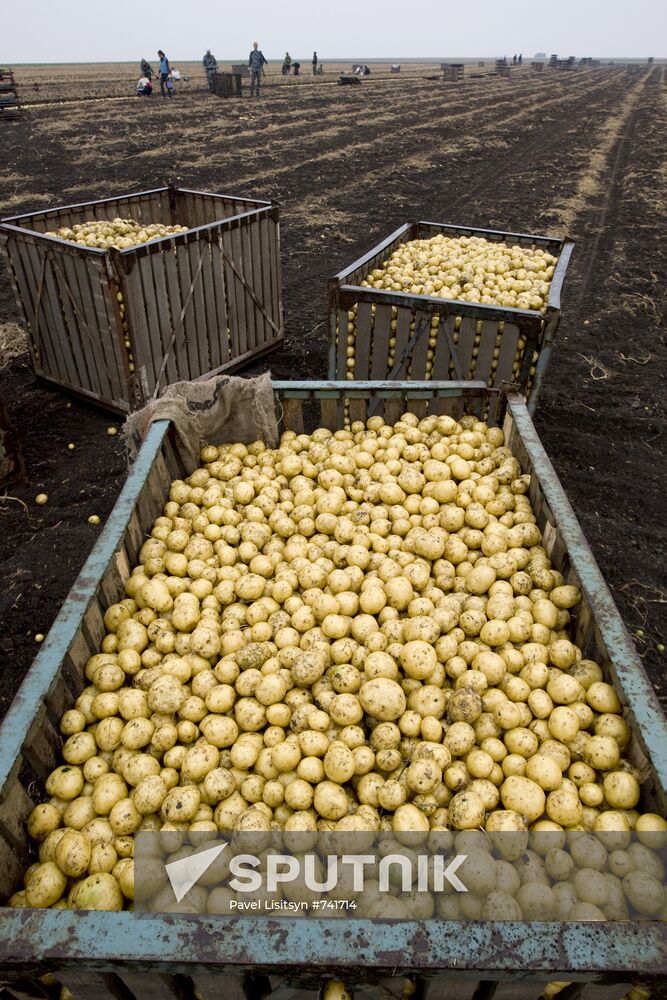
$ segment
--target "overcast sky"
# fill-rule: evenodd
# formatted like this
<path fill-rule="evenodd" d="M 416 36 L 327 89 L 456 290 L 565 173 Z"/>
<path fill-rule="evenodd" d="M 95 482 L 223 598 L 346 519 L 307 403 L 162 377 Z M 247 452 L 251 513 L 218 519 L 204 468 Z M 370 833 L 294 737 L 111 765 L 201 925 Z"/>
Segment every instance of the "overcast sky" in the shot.
<path fill-rule="evenodd" d="M 164 49 L 173 61 L 198 59 L 208 46 L 222 62 L 245 57 L 253 40 L 258 40 L 267 58 L 281 58 L 286 49 L 303 60 L 315 47 L 322 59 L 340 57 L 393 58 L 457 56 L 492 56 L 522 52 L 529 57 L 538 51 L 568 55 L 659 57 L 667 54 L 667 4 L 658 0 L 459 0 L 255 0 L 233 4 L 222 0 L 58 0 L 0 0 L 3 6 L 0 63 L 114 61 L 154 58 L 157 47 Z"/>

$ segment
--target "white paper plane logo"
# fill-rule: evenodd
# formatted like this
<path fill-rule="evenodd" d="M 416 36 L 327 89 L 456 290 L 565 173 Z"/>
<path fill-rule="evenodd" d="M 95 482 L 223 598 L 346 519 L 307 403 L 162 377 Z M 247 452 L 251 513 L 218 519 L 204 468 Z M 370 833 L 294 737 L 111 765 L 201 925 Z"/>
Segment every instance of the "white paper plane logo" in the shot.
<path fill-rule="evenodd" d="M 219 845 L 164 865 L 177 902 L 181 901 L 224 850 L 229 845 L 225 842 Z"/>

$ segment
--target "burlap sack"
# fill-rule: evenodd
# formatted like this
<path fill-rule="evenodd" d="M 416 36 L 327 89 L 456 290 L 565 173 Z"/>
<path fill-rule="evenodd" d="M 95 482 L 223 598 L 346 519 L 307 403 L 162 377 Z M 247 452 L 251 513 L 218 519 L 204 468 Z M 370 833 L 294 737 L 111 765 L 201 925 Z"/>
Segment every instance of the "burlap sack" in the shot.
<path fill-rule="evenodd" d="M 151 423 L 156 420 L 167 419 L 171 420 L 182 445 L 183 452 L 193 467 L 199 465 L 199 453 L 202 442 L 217 443 L 230 442 L 251 443 L 259 439 L 274 448 L 279 438 L 278 423 L 270 373 L 265 373 L 255 378 L 245 378 L 223 375 L 196 382 L 180 382 L 167 386 L 162 395 L 128 417 L 123 429 L 130 459 L 134 459 Z"/>

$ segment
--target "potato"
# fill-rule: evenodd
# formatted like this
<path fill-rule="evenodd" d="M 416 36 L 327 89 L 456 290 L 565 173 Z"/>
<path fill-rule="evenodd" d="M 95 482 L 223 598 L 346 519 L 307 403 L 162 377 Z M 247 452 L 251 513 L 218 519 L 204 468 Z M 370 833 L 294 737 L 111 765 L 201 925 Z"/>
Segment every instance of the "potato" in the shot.
<path fill-rule="evenodd" d="M 60 840 L 55 851 L 55 862 L 65 875 L 72 878 L 79 878 L 87 872 L 91 857 L 91 844 L 88 838 L 80 832 L 75 830 L 68 830 Z"/>
<path fill-rule="evenodd" d="M 34 807 L 28 819 L 27 826 L 29 836 L 40 843 L 46 840 L 46 838 L 60 826 L 61 820 L 61 814 L 55 806 L 48 803 L 43 803 Z"/>
<path fill-rule="evenodd" d="M 406 697 L 401 687 L 397 682 L 385 677 L 379 677 L 366 682 L 362 686 L 359 692 L 359 700 L 364 711 L 372 717 L 382 721 L 393 721 L 401 716 L 406 708 Z"/>
<path fill-rule="evenodd" d="M 75 884 L 70 893 L 69 903 L 73 909 L 80 909 L 118 911 L 123 909 L 123 896 L 117 881 L 111 873 L 101 872 L 91 875 Z"/>
<path fill-rule="evenodd" d="M 67 878 L 55 861 L 48 861 L 44 863 L 32 866 L 26 875 L 25 882 L 25 898 L 27 906 L 41 908 L 53 906 L 61 897 L 67 885 Z"/>
<path fill-rule="evenodd" d="M 544 814 L 546 806 L 546 797 L 541 787 L 535 782 L 526 777 L 513 775 L 505 779 L 500 790 L 501 799 L 505 808 L 526 817 L 529 822 L 534 822 Z"/>

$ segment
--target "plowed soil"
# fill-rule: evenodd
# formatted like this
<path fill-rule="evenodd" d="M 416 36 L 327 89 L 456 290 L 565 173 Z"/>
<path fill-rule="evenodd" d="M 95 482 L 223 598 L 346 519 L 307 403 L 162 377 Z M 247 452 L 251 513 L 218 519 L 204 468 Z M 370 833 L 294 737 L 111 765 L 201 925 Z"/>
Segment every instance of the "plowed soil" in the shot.
<path fill-rule="evenodd" d="M 326 376 L 326 279 L 356 259 L 405 221 L 415 219 L 574 237 L 576 248 L 564 290 L 562 322 L 536 419 L 539 431 L 657 691 L 667 701 L 664 651 L 666 584 L 663 479 L 666 423 L 664 397 L 667 249 L 665 244 L 667 105 L 664 68 L 609 67 L 534 74 L 525 66 L 506 80 L 489 74 L 452 85 L 425 79 L 425 67 L 412 66 L 395 77 L 379 71 L 355 87 L 336 86 L 334 75 L 287 80 L 270 75 L 260 99 L 218 100 L 205 91 L 199 74 L 171 100 L 122 98 L 108 68 L 22 70 L 23 99 L 34 101 L 17 123 L 3 125 L 0 210 L 3 215 L 156 187 L 170 180 L 189 187 L 280 201 L 286 337 L 284 347 L 250 371 L 270 369 L 276 377 L 314 378 Z M 101 528 L 86 523 L 90 514 L 107 517 L 128 469 L 119 438 L 106 435 L 113 418 L 36 381 L 24 354 L 0 372 L 0 391 L 17 432 L 28 472 L 0 500 L 0 554 L 4 565 L 0 595 L 0 710 L 7 707 L 36 652 L 35 634 L 47 632 Z M 19 320 L 5 271 L 0 274 L 0 323 Z M 39 491 L 50 497 L 42 508 L 33 501 Z"/>

